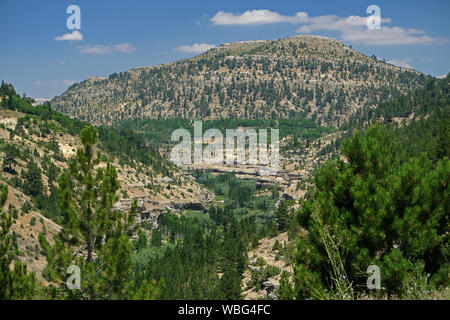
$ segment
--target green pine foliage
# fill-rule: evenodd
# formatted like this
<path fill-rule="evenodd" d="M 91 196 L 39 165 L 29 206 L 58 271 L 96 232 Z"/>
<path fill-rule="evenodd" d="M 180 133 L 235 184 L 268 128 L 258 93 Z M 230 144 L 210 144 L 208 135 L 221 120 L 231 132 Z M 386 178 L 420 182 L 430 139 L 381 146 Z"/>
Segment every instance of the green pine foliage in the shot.
<path fill-rule="evenodd" d="M 287 231 L 291 223 L 291 216 L 292 211 L 291 207 L 295 204 L 295 201 L 291 200 L 286 200 L 281 202 L 277 209 L 276 213 L 275 218 L 278 228 L 281 232 L 283 232 Z"/>
<path fill-rule="evenodd" d="M 449 124 L 450 114 L 449 75 L 442 79 L 431 78 L 427 80 L 424 86 L 407 94 L 398 94 L 393 98 L 381 103 L 376 107 L 357 111 L 341 128 L 341 136 L 332 143 L 325 146 L 321 151 L 321 155 L 338 151 L 344 140 L 350 137 L 355 129 L 365 130 L 373 122 L 383 122 L 392 133 L 393 139 L 405 147 L 405 159 L 425 152 L 429 158 L 435 162 L 444 156 L 449 156 L 450 148 Z"/>
<path fill-rule="evenodd" d="M 214 128 L 220 130 L 224 135 L 227 129 L 236 129 L 240 127 L 253 128 L 258 132 L 258 129 L 279 129 L 279 135 L 280 139 L 290 136 L 294 136 L 296 141 L 301 139 L 311 141 L 333 131 L 331 127 L 318 125 L 310 119 L 301 118 L 281 119 L 260 119 L 256 120 L 252 119 L 226 118 L 221 119 L 202 120 L 202 128 L 204 132 L 209 129 Z M 173 144 L 170 139 L 173 131 L 179 128 L 183 128 L 189 131 L 193 138 L 194 132 L 193 119 L 174 118 L 166 119 L 153 119 L 145 118 L 143 119 L 128 119 L 120 121 L 114 126 L 122 130 L 133 130 L 140 133 L 141 136 L 153 145 L 162 145 Z M 268 141 L 270 144 L 270 130 L 268 136 Z"/>
<path fill-rule="evenodd" d="M 25 194 L 35 197 L 42 194 L 43 190 L 43 184 L 42 180 L 41 171 L 37 164 L 33 162 L 28 162 L 27 167 L 27 171 L 22 174 L 24 181 L 23 187 Z"/>
<path fill-rule="evenodd" d="M 22 214 L 37 209 L 63 227 L 50 245 L 43 233 L 39 235 L 39 243 L 48 263 L 42 275 L 52 284 L 47 290 L 36 285 L 35 277 L 17 258 L 17 236 L 11 229 L 13 218 L 17 219 L 19 211 L 13 206 L 0 214 L 0 299 L 25 299 L 42 297 L 58 299 L 241 299 L 243 274 L 247 267 L 247 252 L 258 245 L 260 239 L 288 231 L 289 238 L 298 237 L 293 262 L 293 285 L 287 272 L 282 273 L 277 294 L 280 299 L 350 299 L 373 293 L 366 288 L 368 265 L 378 265 L 381 270 L 381 296 L 408 298 L 423 298 L 426 291 L 446 287 L 450 284 L 449 245 L 450 116 L 447 79 L 428 79 L 412 72 L 396 73 L 384 67 L 381 62 L 356 64 L 349 61 L 354 52 L 348 51 L 340 62 L 298 58 L 294 62 L 299 70 L 309 72 L 335 70 L 341 79 L 365 77 L 383 66 L 381 77 L 387 81 L 376 92 L 369 86 L 356 90 L 346 98 L 342 89 L 331 92 L 321 85 L 304 86 L 303 82 L 269 81 L 247 82 L 232 76 L 229 84 L 197 86 L 191 96 L 180 87 L 161 90 L 172 75 L 170 68 L 164 67 L 138 71 L 151 92 L 139 98 L 144 106 L 155 100 L 153 107 L 158 111 L 179 103 L 174 119 L 125 120 L 113 127 L 92 127 L 54 111 L 47 105 L 32 107 L 30 98 L 18 96 L 11 85 L 3 83 L 0 88 L 3 109 L 15 110 L 26 114 L 9 133 L 22 138 L 32 122 L 39 125 L 40 132 L 27 131 L 50 139 L 40 144 L 55 160 L 64 161 L 55 137 L 58 132 L 80 135 L 83 145 L 70 162 L 69 168 L 63 172 L 44 154 L 0 140 L 0 151 L 6 154 L 0 165 L 10 185 L 23 190 L 32 199 L 21 206 Z M 120 189 L 116 169 L 100 149 L 132 167 L 138 162 L 152 167 L 153 171 L 171 177 L 175 168 L 160 156 L 158 148 L 167 144 L 172 130 L 183 126 L 192 132 L 192 119 L 212 116 L 210 106 L 218 101 L 231 111 L 233 103 L 249 103 L 237 120 L 232 111 L 224 118 L 203 121 L 203 129 L 249 127 L 280 128 L 280 138 L 290 137 L 288 148 L 300 148 L 332 130 L 316 123 L 342 123 L 338 115 L 346 112 L 351 100 L 362 98 L 365 108 L 353 116 L 345 128 L 348 140 L 338 139 L 321 152 L 322 156 L 341 147 L 343 157 L 330 160 L 313 174 L 315 186 L 296 213 L 292 212 L 293 200 L 283 202 L 275 209 L 278 193 L 277 186 L 260 188 L 254 180 L 238 180 L 234 174 L 214 175 L 199 171 L 191 173 L 198 182 L 220 197 L 206 212 L 190 211 L 180 216 L 168 212 L 160 215 L 157 230 L 142 230 L 134 221 L 137 211 L 136 201 L 126 213 L 114 209 Z M 199 74 L 204 68 L 233 70 L 244 67 L 281 75 L 287 66 L 252 58 L 253 53 L 283 51 L 308 53 L 310 49 L 305 43 L 278 46 L 276 41 L 249 49 L 243 59 L 225 58 L 233 53 L 226 50 L 216 56 L 210 54 L 176 64 L 175 71 L 180 74 Z M 278 276 L 282 270 L 266 264 L 261 258 L 255 265 L 261 268 L 252 273 L 251 286 L 258 290 L 269 277 Z M 69 265 L 77 265 L 81 271 L 81 290 L 67 288 Z M 134 114 L 106 114 L 103 122 L 141 116 L 139 109 L 133 109 Z M 106 83 L 128 82 L 130 73 L 112 74 Z M 291 111 L 288 104 L 303 105 L 317 104 L 318 110 Z M 374 124 L 364 131 L 352 133 L 355 128 L 364 129 L 372 120 L 384 120 L 386 126 Z M 390 96 L 424 83 L 423 88 L 386 100 Z M 272 249 L 279 255 L 291 250 L 277 242 Z M 0 208 L 6 203 L 7 187 L 1 187 Z M 285 79 L 297 79 L 296 71 L 289 66 Z M 116 102 L 127 96 L 125 92 L 115 91 L 112 99 Z M 255 100 L 266 101 L 267 109 L 256 108 Z M 16 172 L 18 161 L 28 165 L 22 172 Z M 71 89 L 87 88 L 89 83 L 80 83 Z M 402 86 L 389 88 L 396 80 Z M 87 114 L 86 119 L 96 118 L 96 114 Z M 48 176 L 48 182 L 44 188 L 43 176 Z M 368 108 L 381 100 L 377 108 Z M 299 238 L 300 227 L 306 230 Z M 133 88 L 138 93 L 145 87 Z M 309 115 L 316 121 L 303 119 Z M 158 99 L 166 106 L 157 106 Z"/>
<path fill-rule="evenodd" d="M 133 281 L 139 283 L 143 281 L 157 281 L 165 284 L 161 291 L 161 299 L 240 299 L 241 289 L 242 274 L 246 267 L 247 256 L 246 251 L 249 239 L 248 235 L 254 231 L 248 221 L 239 222 L 232 217 L 218 224 L 203 214 L 190 213 L 180 217 L 170 213 L 166 213 L 161 218 L 159 232 L 153 231 L 151 244 L 146 248 L 139 250 L 133 258 Z M 163 243 L 160 239 L 153 240 L 154 236 L 163 238 Z"/>
<path fill-rule="evenodd" d="M 28 273 L 26 265 L 21 263 L 21 261 L 17 259 L 12 236 L 10 232 L 10 228 L 12 224 L 12 214 L 1 211 L 0 214 L 0 300 L 25 299 L 30 299 L 34 297 L 37 285 L 34 273 Z M 2 209 L 6 202 L 8 195 L 8 187 L 3 185 L 0 189 L 0 209 Z M 10 266 L 13 262 L 13 267 Z"/>
<path fill-rule="evenodd" d="M 345 160 L 339 159 L 327 162 L 324 167 L 318 170 L 314 176 L 316 188 L 302 205 L 297 215 L 299 222 L 308 232 L 307 236 L 298 240 L 295 260 L 296 298 L 350 298 L 366 292 L 366 270 L 369 265 L 378 265 L 381 269 L 381 283 L 384 293 L 391 295 L 405 295 L 405 284 L 418 274 L 430 274 L 429 285 L 436 288 L 449 285 L 449 201 L 450 161 L 446 156 L 434 164 L 425 154 L 405 160 L 401 146 L 394 142 L 389 132 L 381 125 L 373 125 L 363 134 L 358 132 L 343 144 L 342 150 Z"/>
<path fill-rule="evenodd" d="M 261 204 L 254 182 L 239 180 L 233 175 L 224 174 L 216 176 L 197 171 L 193 173 L 199 182 L 210 188 L 214 188 L 224 199 L 224 206 L 210 206 L 207 213 L 192 211 L 186 213 L 180 217 L 169 212 L 161 215 L 159 221 L 159 229 L 153 230 L 149 246 L 138 251 L 134 257 L 133 270 L 133 279 L 138 282 L 155 280 L 159 283 L 163 281 L 165 285 L 161 292 L 161 298 L 166 299 L 241 299 L 242 274 L 247 266 L 247 250 L 262 238 L 271 235 L 276 235 L 278 231 L 275 224 L 273 213 L 267 213 L 262 210 L 255 210 L 257 205 Z M 276 198 L 268 197 L 264 199 L 267 204 L 265 210 L 273 211 Z M 273 274 L 273 270 L 269 270 L 268 274 Z"/>
<path fill-rule="evenodd" d="M 428 78 L 422 87 L 407 94 L 400 94 L 387 101 L 381 102 L 375 109 L 362 109 L 354 114 L 343 128 L 355 127 L 361 127 L 373 120 L 383 119 L 387 123 L 391 123 L 395 117 L 401 117 L 406 118 L 411 116 L 414 120 L 419 119 L 439 109 L 449 106 L 450 102 L 449 88 L 450 74 L 443 79 Z"/>
<path fill-rule="evenodd" d="M 133 246 L 130 239 L 135 227 L 134 220 L 136 212 L 136 202 L 127 214 L 112 208 L 118 199 L 117 193 L 119 188 L 115 167 L 109 163 L 102 167 L 95 167 L 101 163 L 101 152 L 94 150 L 98 132 L 93 128 L 87 125 L 81 132 L 80 136 L 84 147 L 79 149 L 76 156 L 70 164 L 70 168 L 59 177 L 59 188 L 60 204 L 64 219 L 62 224 L 63 228 L 62 232 L 54 238 L 56 244 L 50 245 L 41 234 L 39 238 L 40 242 L 48 261 L 44 274 L 49 280 L 60 284 L 54 292 L 56 298 L 85 299 L 123 299 L 131 297 L 136 297 L 148 299 L 154 298 L 159 289 L 151 282 L 135 283 L 129 280 L 132 268 L 132 257 Z M 71 264 L 79 267 L 81 271 L 81 290 L 68 288 L 65 284 L 67 277 L 66 270 Z"/>
<path fill-rule="evenodd" d="M 158 150 L 143 137 L 130 130 L 123 127 L 116 129 L 105 126 L 97 126 L 98 143 L 103 150 L 113 156 L 117 157 L 134 168 L 136 160 L 142 164 L 151 166 L 156 173 L 160 173 L 166 176 L 172 176 L 173 166 L 159 154 Z M 28 116 L 35 116 L 42 120 L 41 134 L 49 133 L 51 128 L 55 132 L 63 132 L 72 135 L 79 135 L 87 123 L 67 116 L 51 109 L 48 104 L 35 106 L 31 106 L 30 101 L 23 99 L 15 93 L 13 86 L 9 84 L 4 83 L 0 88 L 0 93 L 8 97 L 2 101 L 7 101 L 7 109 L 13 110 L 24 113 Z M 11 160 L 7 160 L 3 165 L 3 170 L 11 169 Z M 13 150 L 9 150 L 8 155 L 12 155 Z M 51 143 L 47 146 L 51 149 Z"/>

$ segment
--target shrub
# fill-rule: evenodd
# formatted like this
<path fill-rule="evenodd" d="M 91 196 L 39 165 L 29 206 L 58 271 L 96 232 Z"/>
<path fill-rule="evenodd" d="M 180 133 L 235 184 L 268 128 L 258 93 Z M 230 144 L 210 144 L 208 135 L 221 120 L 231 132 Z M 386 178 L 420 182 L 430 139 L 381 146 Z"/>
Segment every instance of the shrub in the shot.
<path fill-rule="evenodd" d="M 281 251 L 283 248 L 279 241 L 277 240 L 276 240 L 272 248 L 272 251 Z"/>
<path fill-rule="evenodd" d="M 281 270 L 276 266 L 271 265 L 267 265 L 265 269 L 265 271 L 268 277 L 274 277 L 280 274 Z"/>
<path fill-rule="evenodd" d="M 265 266 L 266 265 L 266 261 L 261 257 L 257 257 L 257 259 L 254 265 L 254 266 L 259 267 Z"/>
<path fill-rule="evenodd" d="M 28 213 L 32 208 L 32 206 L 30 202 L 29 201 L 25 201 L 22 205 L 21 210 L 23 211 L 21 212 Z"/>
<path fill-rule="evenodd" d="M 16 207 L 14 205 L 10 204 L 9 204 L 8 208 L 8 212 L 11 214 L 14 219 L 18 219 L 18 211 Z"/>

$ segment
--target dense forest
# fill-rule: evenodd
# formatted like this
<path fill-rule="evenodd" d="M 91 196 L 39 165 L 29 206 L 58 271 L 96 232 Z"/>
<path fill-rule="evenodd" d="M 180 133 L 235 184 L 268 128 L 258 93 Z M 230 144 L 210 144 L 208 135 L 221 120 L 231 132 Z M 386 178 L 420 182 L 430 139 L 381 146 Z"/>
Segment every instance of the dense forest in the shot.
<path fill-rule="evenodd" d="M 345 159 L 337 158 L 329 161 L 314 174 L 314 188 L 302 203 L 297 218 L 301 226 L 309 231 L 308 236 L 298 244 L 295 262 L 298 268 L 295 285 L 297 298 L 330 298 L 331 294 L 343 298 L 368 293 L 364 281 L 367 277 L 366 270 L 369 265 L 380 266 L 384 286 L 379 295 L 398 296 L 410 299 L 423 298 L 431 291 L 449 286 L 449 198 L 450 167 L 449 76 L 445 78 L 429 80 L 423 88 L 382 103 L 378 107 L 355 116 L 344 128 L 350 131 L 336 145 Z M 392 122 L 393 117 L 404 117 L 401 122 Z M 367 127 L 367 123 L 382 120 L 385 124 L 375 123 Z M 354 132 L 353 128 L 364 128 Z"/>
<path fill-rule="evenodd" d="M 339 130 L 344 133 L 335 144 L 334 156 L 312 174 L 312 186 L 304 198 L 280 201 L 277 186 L 260 186 L 253 180 L 238 179 L 234 174 L 213 174 L 202 171 L 189 172 L 197 182 L 215 194 L 216 200 L 205 210 L 189 210 L 180 216 L 169 210 L 159 216 L 157 229 L 136 222 L 138 206 L 135 200 L 128 211 L 118 210 L 113 205 L 121 196 L 116 167 L 102 152 L 106 152 L 131 165 L 142 163 L 167 176 L 176 169 L 159 155 L 158 146 L 167 142 L 167 130 L 179 126 L 192 130 L 192 122 L 183 119 L 161 120 L 128 120 L 112 127 L 94 127 L 56 112 L 47 105 L 32 107 L 28 98 L 18 96 L 11 85 L 3 83 L 0 88 L 2 109 L 24 113 L 9 135 L 20 138 L 37 126 L 42 127 L 38 135 L 62 132 L 78 135 L 82 143 L 65 169 L 58 168 L 53 161 L 42 159 L 43 167 L 30 160 L 38 156 L 38 152 L 1 141 L 2 171 L 14 178 L 1 181 L 0 278 L 0 299 L 241 299 L 244 288 L 260 288 L 269 277 L 282 274 L 277 296 L 281 299 L 358 299 L 363 297 L 418 299 L 436 297 L 449 283 L 449 192 L 450 170 L 449 152 L 450 138 L 448 78 L 428 80 L 424 87 L 382 103 L 377 107 L 358 114 Z M 21 189 L 32 200 L 20 209 L 21 215 L 34 207 L 59 223 L 61 230 L 49 241 L 44 230 L 39 234 L 37 250 L 45 255 L 47 263 L 43 273 L 48 285 L 43 286 L 18 258 L 20 254 L 11 227 L 18 214 L 17 208 L 4 208 L 11 187 Z M 294 243 L 293 247 L 278 243 L 272 249 L 293 265 L 293 274 L 289 275 L 278 268 L 258 261 L 253 264 L 250 281 L 243 285 L 243 274 L 249 267 L 248 252 L 258 247 L 262 239 L 275 237 L 286 231 Z M 283 120 L 266 119 L 264 125 L 280 128 L 280 136 L 293 136 L 312 141 L 332 131 L 309 120 L 299 118 Z M 367 268 L 374 265 L 380 267 L 382 288 L 374 292 L 366 287 Z M 205 120 L 205 127 L 254 126 L 252 120 Z M 77 265 L 82 275 L 80 289 L 66 287 L 67 267 Z M 50 140 L 41 146 L 54 158 L 62 157 L 57 145 Z M 17 161 L 28 163 L 25 171 L 15 172 Z"/>
<path fill-rule="evenodd" d="M 368 291 L 365 282 L 367 278 L 366 269 L 372 265 L 377 265 L 381 270 L 383 289 L 377 294 L 398 295 L 408 298 L 423 297 L 427 291 L 448 286 L 449 282 L 449 198 L 450 162 L 447 154 L 435 163 L 424 153 L 409 157 L 404 156 L 405 148 L 394 140 L 387 129 L 378 123 L 369 127 L 364 133 L 358 132 L 350 139 L 344 141 L 341 151 L 346 161 L 338 159 L 328 162 L 314 174 L 315 188 L 302 204 L 297 216 L 300 225 L 309 231 L 307 237 L 298 242 L 295 263 L 297 267 L 296 282 L 296 298 L 314 297 L 321 299 L 336 295 L 340 298 L 354 297 Z"/>
<path fill-rule="evenodd" d="M 340 138 L 336 139 L 333 144 L 325 147 L 323 153 L 337 151 L 345 139 L 351 137 L 356 129 L 364 130 L 373 122 L 382 122 L 392 133 L 392 138 L 405 148 L 404 156 L 407 158 L 425 152 L 429 158 L 435 161 L 446 155 L 449 156 L 450 135 L 449 130 L 450 109 L 449 80 L 449 76 L 442 79 L 428 79 L 424 87 L 413 91 L 405 95 L 399 95 L 388 101 L 382 103 L 375 108 L 355 113 L 346 124 L 340 127 L 341 134 Z"/>
<path fill-rule="evenodd" d="M 283 150 L 293 147 L 299 147 L 301 142 L 307 144 L 324 135 L 333 132 L 333 128 L 328 126 L 320 126 L 310 119 L 299 118 L 287 119 L 261 119 L 257 120 L 249 119 L 243 119 L 226 118 L 214 120 L 202 120 L 202 127 L 203 131 L 213 128 L 225 133 L 227 129 L 236 129 L 240 127 L 247 128 L 252 128 L 279 129 L 279 139 L 284 139 L 288 138 L 292 145 L 282 146 Z M 182 118 L 160 119 L 129 119 L 118 122 L 114 127 L 132 131 L 141 136 L 149 143 L 153 146 L 166 147 L 175 143 L 171 141 L 171 135 L 173 131 L 179 128 L 187 129 L 193 138 L 194 134 L 194 121 Z"/>
<path fill-rule="evenodd" d="M 275 221 L 275 202 L 277 198 L 276 189 L 268 196 L 259 195 L 254 181 L 240 180 L 231 175 L 223 175 L 215 176 L 201 172 L 195 172 L 200 182 L 217 191 L 224 199 L 223 205 L 210 207 L 206 215 L 202 212 L 191 212 L 179 218 L 169 212 L 161 217 L 160 229 L 153 231 L 149 242 L 144 235 L 137 240 L 137 253 L 132 275 L 138 279 L 164 279 L 165 286 L 162 292 L 162 299 L 241 299 L 242 274 L 247 267 L 247 250 L 258 243 L 261 238 L 275 235 L 280 231 Z"/>

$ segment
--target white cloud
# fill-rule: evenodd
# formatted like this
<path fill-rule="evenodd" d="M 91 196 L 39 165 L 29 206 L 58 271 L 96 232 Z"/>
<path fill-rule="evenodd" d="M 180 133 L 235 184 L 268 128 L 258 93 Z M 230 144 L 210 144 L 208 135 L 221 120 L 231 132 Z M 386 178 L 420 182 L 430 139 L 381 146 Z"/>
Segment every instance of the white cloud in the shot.
<path fill-rule="evenodd" d="M 112 51 L 110 46 L 106 46 L 98 44 L 99 45 L 92 46 L 88 45 L 81 47 L 80 53 L 90 54 L 106 54 L 111 52 Z"/>
<path fill-rule="evenodd" d="M 397 26 L 389 27 L 385 25 L 393 22 L 388 18 L 382 18 L 381 23 L 381 28 L 372 30 L 368 29 L 366 23 L 368 17 L 354 16 L 350 16 L 344 18 L 332 15 L 309 18 L 306 24 L 297 29 L 297 33 L 309 33 L 317 31 L 336 31 L 341 33 L 341 39 L 344 41 L 369 45 L 395 45 L 418 44 L 428 44 L 446 42 L 446 39 L 438 38 L 434 38 L 427 35 L 425 31 L 412 28 L 407 29 Z"/>
<path fill-rule="evenodd" d="M 399 27 L 384 27 L 378 30 L 370 30 L 366 29 L 354 30 L 346 30 L 342 35 L 342 40 L 371 45 L 398 45 L 421 44 L 430 44 L 447 42 L 448 40 L 441 38 L 435 38 L 425 35 L 418 36 L 406 29 Z"/>
<path fill-rule="evenodd" d="M 124 52 L 131 52 L 137 50 L 129 44 L 127 43 L 123 43 L 121 44 L 116 45 L 113 47 L 115 51 Z"/>
<path fill-rule="evenodd" d="M 99 44 L 94 46 L 87 45 L 82 47 L 80 47 L 80 52 L 86 54 L 106 54 L 110 53 L 114 51 L 121 52 L 131 52 L 137 50 L 129 44 L 127 43 L 121 43 L 123 44 L 119 44 L 111 46 L 107 46 Z"/>
<path fill-rule="evenodd" d="M 83 40 L 83 36 L 82 33 L 77 30 L 73 30 L 72 33 L 67 33 L 61 36 L 57 36 L 54 40 L 59 41 L 79 41 Z"/>
<path fill-rule="evenodd" d="M 409 58 L 405 58 L 403 59 L 394 59 L 387 61 L 389 63 L 400 67 L 412 69 L 414 68 L 408 63 L 412 60 Z"/>
<path fill-rule="evenodd" d="M 69 86 L 75 83 L 77 81 L 70 79 L 63 79 L 65 80 L 56 81 L 57 86 L 59 84 L 60 84 L 64 85 Z"/>
<path fill-rule="evenodd" d="M 438 75 L 440 76 L 436 76 L 436 78 L 441 79 L 443 79 L 447 77 L 447 75 Z"/>
<path fill-rule="evenodd" d="M 192 45 L 184 45 L 177 48 L 175 48 L 179 51 L 191 53 L 202 53 L 206 51 L 215 47 L 217 47 L 213 44 L 209 44 L 203 43 L 201 44 L 195 43 Z"/>
<path fill-rule="evenodd" d="M 298 12 L 292 16 L 287 16 L 268 10 L 248 10 L 241 14 L 237 14 L 221 11 L 217 12 L 211 20 L 214 25 L 257 25 L 277 23 L 289 23 L 301 25 L 297 30 L 298 33 L 311 33 L 319 31 L 329 31 L 341 33 L 341 40 L 348 42 L 370 45 L 396 45 L 419 44 L 428 44 L 448 42 L 447 39 L 431 37 L 423 30 L 412 28 L 404 28 L 397 26 L 390 27 L 385 25 L 392 23 L 391 18 L 382 18 L 381 23 L 381 29 L 377 29 L 371 30 L 366 27 L 367 16 L 357 16 L 339 17 L 335 15 L 327 15 L 311 17 L 305 12 Z"/>
<path fill-rule="evenodd" d="M 297 32 L 304 33 L 309 33 L 315 31 L 322 30 L 343 31 L 354 28 L 358 28 L 363 27 L 367 29 L 366 22 L 367 21 L 366 17 L 355 16 L 351 16 L 343 18 L 333 15 L 325 15 L 323 16 L 312 17 L 308 17 L 303 21 L 304 25 L 297 30 Z M 381 23 L 389 23 L 392 21 L 389 19 L 382 19 Z"/>
<path fill-rule="evenodd" d="M 366 23 L 368 17 L 355 16 L 351 16 L 343 18 L 332 15 L 328 16 L 322 16 L 310 18 L 306 24 L 297 29 L 297 33 L 310 33 L 316 31 L 336 31 L 341 33 L 341 39 L 344 41 L 369 45 L 395 45 L 418 44 L 428 44 L 446 42 L 446 39 L 438 38 L 434 38 L 427 35 L 425 31 L 412 28 L 407 29 L 397 26 L 389 27 L 385 25 L 392 23 L 391 19 L 387 18 L 381 20 L 381 28 L 372 30 L 368 29 Z"/>
<path fill-rule="evenodd" d="M 217 12 L 210 20 L 216 25 L 259 25 L 266 24 L 287 22 L 294 23 L 299 23 L 304 21 L 308 16 L 306 12 L 299 12 L 292 16 L 285 16 L 275 12 L 266 9 L 264 10 L 248 10 L 240 14 L 235 14 L 227 12 L 221 11 Z"/>

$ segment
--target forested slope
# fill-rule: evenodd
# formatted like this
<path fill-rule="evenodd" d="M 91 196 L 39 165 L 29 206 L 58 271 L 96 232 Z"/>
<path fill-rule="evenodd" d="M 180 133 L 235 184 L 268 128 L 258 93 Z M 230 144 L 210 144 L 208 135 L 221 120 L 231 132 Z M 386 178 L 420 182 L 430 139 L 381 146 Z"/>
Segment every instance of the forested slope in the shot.
<path fill-rule="evenodd" d="M 98 124 L 107 124 L 130 118 L 170 118 L 203 119 L 237 118 L 246 119 L 310 118 L 319 124 L 337 126 L 344 123 L 357 110 L 373 107 L 399 93 L 403 93 L 423 85 L 426 78 L 423 74 L 410 69 L 401 68 L 362 54 L 333 39 L 313 36 L 296 36 L 278 40 L 240 42 L 224 44 L 201 55 L 167 64 L 140 68 L 112 74 L 107 78 L 92 78 L 73 85 L 65 92 L 51 101 L 52 108 L 70 116 Z"/>

